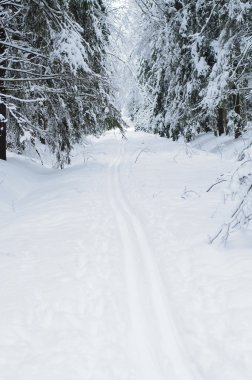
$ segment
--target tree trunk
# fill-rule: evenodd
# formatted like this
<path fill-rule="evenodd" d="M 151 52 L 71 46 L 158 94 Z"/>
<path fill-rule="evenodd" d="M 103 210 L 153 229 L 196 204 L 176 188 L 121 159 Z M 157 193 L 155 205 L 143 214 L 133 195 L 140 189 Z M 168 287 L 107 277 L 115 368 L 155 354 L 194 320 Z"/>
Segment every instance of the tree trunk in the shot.
<path fill-rule="evenodd" d="M 5 100 L 3 96 L 1 96 L 0 99 L 0 159 L 5 160 L 6 160 L 6 152 L 7 148 L 6 137 L 6 120 L 7 112 L 6 107 Z M 5 40 L 6 38 L 6 34 L 4 28 L 0 28 L 0 58 L 0 63 L 4 65 L 5 63 L 4 55 L 6 47 L 6 46 L 2 45 L 1 42 Z M 4 82 L 2 79 L 5 75 L 5 71 L 4 69 L 0 69 L 0 93 L 3 94 L 5 93 Z"/>
<path fill-rule="evenodd" d="M 217 111 L 217 128 L 218 134 L 219 136 L 226 132 L 227 122 L 227 118 L 226 109 L 223 107 L 219 107 Z"/>
<path fill-rule="evenodd" d="M 241 116 L 241 109 L 240 100 L 240 96 L 241 95 L 237 94 L 235 95 L 234 96 L 234 109 L 237 115 Z M 240 137 L 242 133 L 241 128 L 241 121 L 240 119 L 238 123 L 235 127 L 235 132 L 234 130 L 235 138 L 236 138 Z"/>

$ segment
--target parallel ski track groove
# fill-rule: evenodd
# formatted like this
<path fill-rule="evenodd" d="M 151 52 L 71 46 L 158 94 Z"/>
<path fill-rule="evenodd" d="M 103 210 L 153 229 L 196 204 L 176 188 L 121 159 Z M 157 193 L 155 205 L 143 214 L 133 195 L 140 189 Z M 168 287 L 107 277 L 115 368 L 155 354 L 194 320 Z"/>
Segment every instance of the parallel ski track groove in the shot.
<path fill-rule="evenodd" d="M 186 356 L 181 348 L 177 331 L 175 326 L 165 298 L 163 285 L 143 226 L 126 197 L 121 183 L 120 170 L 122 158 L 125 154 L 125 144 L 123 141 L 119 147 L 119 151 L 110 166 L 108 178 L 108 188 L 111 207 L 118 225 L 125 265 L 125 273 L 127 288 L 129 314 L 131 323 L 131 352 L 135 363 L 139 368 L 142 378 L 137 380 L 195 380 L 190 370 L 188 360 Z"/>

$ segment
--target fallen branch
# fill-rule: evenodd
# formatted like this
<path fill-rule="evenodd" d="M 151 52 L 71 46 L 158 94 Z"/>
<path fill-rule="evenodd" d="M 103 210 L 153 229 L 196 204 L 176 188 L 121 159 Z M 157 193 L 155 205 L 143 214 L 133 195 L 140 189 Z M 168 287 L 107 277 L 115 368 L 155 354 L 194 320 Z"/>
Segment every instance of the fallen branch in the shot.
<path fill-rule="evenodd" d="M 223 182 L 227 182 L 227 180 L 225 179 L 221 179 L 223 180 L 220 180 L 217 182 L 211 185 L 206 191 L 207 192 L 208 192 L 215 186 Z"/>
<path fill-rule="evenodd" d="M 251 213 L 247 214 L 245 208 L 249 193 L 252 191 L 252 184 L 251 184 L 243 198 L 235 210 L 232 214 L 229 222 L 224 223 L 214 237 L 209 239 L 209 243 L 212 244 L 221 234 L 222 236 L 222 240 L 223 240 L 225 244 L 231 232 L 235 231 L 236 230 L 238 226 L 246 225 L 251 221 L 252 215 Z"/>
<path fill-rule="evenodd" d="M 187 198 L 186 195 L 190 193 L 194 194 L 199 198 L 200 198 L 200 194 L 193 190 L 187 190 L 186 187 L 182 195 L 181 196 L 182 199 L 186 199 Z"/>
<path fill-rule="evenodd" d="M 143 152 L 147 152 L 151 151 L 147 148 L 143 148 L 145 149 L 141 149 L 136 158 L 134 163 L 136 164 L 140 156 Z"/>

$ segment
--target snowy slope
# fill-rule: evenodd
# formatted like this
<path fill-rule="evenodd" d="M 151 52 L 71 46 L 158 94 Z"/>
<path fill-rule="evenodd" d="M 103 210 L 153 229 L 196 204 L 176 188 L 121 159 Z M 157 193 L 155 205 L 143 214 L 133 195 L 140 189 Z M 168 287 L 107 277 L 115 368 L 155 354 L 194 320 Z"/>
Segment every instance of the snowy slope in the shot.
<path fill-rule="evenodd" d="M 206 192 L 219 176 L 232 170 L 238 148 L 228 140 L 214 139 L 211 135 L 199 137 L 193 144 L 185 146 L 183 142 L 176 143 L 150 135 L 131 131 L 127 132 L 127 141 L 111 131 L 99 140 L 93 139 L 83 155 L 78 153 L 71 168 L 61 171 L 48 169 L 20 158 L 10 157 L 8 162 L 0 162 L 0 207 L 2 217 L 0 221 L 0 379 L 7 380 L 213 380 L 250 380 L 252 376 L 252 266 L 250 230 L 235 234 L 226 247 L 208 244 L 208 234 L 214 234 L 225 218 L 222 207 L 225 182 Z"/>

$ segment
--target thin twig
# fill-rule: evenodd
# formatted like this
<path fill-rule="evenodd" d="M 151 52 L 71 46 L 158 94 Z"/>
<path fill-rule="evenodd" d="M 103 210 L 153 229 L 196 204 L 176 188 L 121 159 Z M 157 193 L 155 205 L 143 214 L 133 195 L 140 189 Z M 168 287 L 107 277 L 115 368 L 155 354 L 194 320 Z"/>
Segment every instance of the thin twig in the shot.
<path fill-rule="evenodd" d="M 225 179 L 223 179 L 211 185 L 206 191 L 207 192 L 209 192 L 212 188 L 220 183 L 228 181 Z"/>

